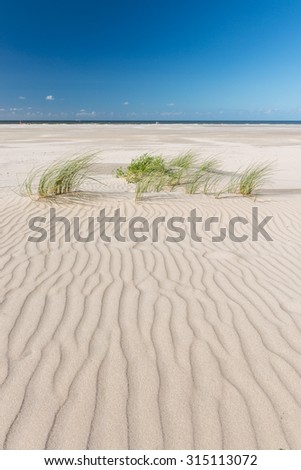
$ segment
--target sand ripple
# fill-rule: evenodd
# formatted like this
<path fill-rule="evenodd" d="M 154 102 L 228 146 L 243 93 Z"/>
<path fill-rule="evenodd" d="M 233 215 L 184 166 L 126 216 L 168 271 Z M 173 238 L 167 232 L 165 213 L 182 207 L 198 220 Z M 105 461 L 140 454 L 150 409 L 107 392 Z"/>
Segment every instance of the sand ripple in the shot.
<path fill-rule="evenodd" d="M 64 242 L 61 231 L 56 242 L 31 243 L 26 240 L 29 232 L 26 221 L 34 215 L 47 215 L 49 208 L 15 196 L 1 201 L 1 260 L 0 369 L 0 447 L 7 449 L 247 449 L 301 449 L 301 301 L 300 297 L 301 213 L 300 196 L 276 202 L 259 202 L 237 199 L 217 200 L 199 196 L 188 198 L 183 196 L 161 197 L 135 205 L 131 197 L 114 198 L 109 195 L 93 204 L 62 205 L 57 208 L 59 214 L 71 217 L 78 214 L 84 227 L 87 218 L 104 206 L 111 214 L 119 206 L 124 216 L 142 215 L 150 220 L 157 216 L 188 216 L 191 209 L 196 208 L 205 217 L 219 214 L 224 223 L 238 213 L 249 218 L 252 205 L 258 205 L 263 214 L 273 214 L 270 229 L 274 241 L 235 243 L 228 239 L 216 245 L 206 236 L 201 244 L 188 238 L 177 244 L 162 240 L 157 243 L 103 242 L 98 237 L 91 243 Z"/>

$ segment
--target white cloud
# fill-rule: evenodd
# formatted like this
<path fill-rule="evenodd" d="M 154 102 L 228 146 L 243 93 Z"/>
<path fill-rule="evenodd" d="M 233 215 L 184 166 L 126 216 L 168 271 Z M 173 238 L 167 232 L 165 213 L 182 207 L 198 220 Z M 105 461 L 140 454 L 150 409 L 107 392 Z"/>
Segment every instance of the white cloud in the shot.
<path fill-rule="evenodd" d="M 19 108 L 13 107 L 15 108 L 10 108 L 10 111 L 14 111 L 12 112 L 18 111 L 22 111 L 23 109 L 24 108 Z"/>
<path fill-rule="evenodd" d="M 25 100 L 27 98 L 23 96 L 19 96 L 20 101 L 21 100 Z"/>
<path fill-rule="evenodd" d="M 52 95 L 47 95 L 45 98 L 45 100 L 49 101 L 53 101 L 54 100 L 54 96 Z"/>
<path fill-rule="evenodd" d="M 91 117 L 96 115 L 95 111 L 89 112 L 88 112 L 84 110 L 81 110 L 74 115 L 79 116 L 87 116 L 85 117 L 89 116 Z"/>
<path fill-rule="evenodd" d="M 278 109 L 276 108 L 271 108 L 263 110 L 263 114 L 273 114 L 273 113 L 278 111 Z"/>
<path fill-rule="evenodd" d="M 168 103 L 167 106 L 171 107 L 176 105 L 172 102 L 170 103 Z"/>
<path fill-rule="evenodd" d="M 5 110 L 5 108 L 0 108 L 0 112 L 6 111 Z"/>
<path fill-rule="evenodd" d="M 179 116 L 183 114 L 183 112 L 163 112 L 159 114 L 162 116 Z"/>
<path fill-rule="evenodd" d="M 200 112 L 198 111 L 193 114 L 197 115 L 206 116 L 210 116 L 214 113 L 210 112 Z"/>
<path fill-rule="evenodd" d="M 125 106 L 129 105 L 129 103 L 130 102 L 126 101 L 122 104 Z"/>

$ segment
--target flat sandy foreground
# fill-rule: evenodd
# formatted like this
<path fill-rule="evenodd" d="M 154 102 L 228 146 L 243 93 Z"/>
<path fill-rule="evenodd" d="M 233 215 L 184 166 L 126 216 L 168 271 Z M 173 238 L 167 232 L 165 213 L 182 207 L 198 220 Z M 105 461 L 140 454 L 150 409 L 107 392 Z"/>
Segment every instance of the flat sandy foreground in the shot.
<path fill-rule="evenodd" d="M 0 349 L 0 448 L 12 449 L 301 449 L 301 126 L 127 125 L 0 125 L 0 230 L 1 276 Z M 219 199 L 201 194 L 192 196 L 179 193 L 151 195 L 135 204 L 133 189 L 110 175 L 111 169 L 147 151 L 173 155 L 191 149 L 204 157 L 218 155 L 226 170 L 236 170 L 254 161 L 273 161 L 275 169 L 271 183 L 255 198 L 226 197 Z M 46 217 L 44 228 L 49 229 L 49 205 L 22 197 L 12 191 L 30 170 L 63 156 L 87 150 L 101 150 L 105 175 L 99 177 L 105 185 L 91 184 L 80 200 L 65 199 L 55 206 L 56 215 L 69 217 L 71 225 L 71 242 L 64 240 L 64 223 L 57 224 L 57 241 L 50 242 L 49 235 L 39 243 L 27 240 L 29 236 L 39 236 L 29 228 L 29 220 L 34 216 Z M 166 241 L 170 228 L 161 223 L 158 243 L 150 238 L 143 242 L 132 241 L 125 223 L 125 242 L 117 241 L 109 224 L 107 233 L 112 236 L 111 242 L 103 241 L 95 224 L 94 240 L 85 243 L 74 240 L 72 226 L 73 217 L 78 216 L 81 228 L 87 230 L 87 218 L 95 216 L 104 208 L 111 217 L 117 207 L 125 217 L 144 216 L 150 223 L 157 217 L 188 217 L 194 208 L 201 217 L 219 217 L 221 223 L 214 225 L 214 235 L 235 216 L 245 217 L 250 223 L 237 225 L 237 235 L 248 234 L 247 241 L 237 243 L 228 236 L 221 242 L 212 242 L 212 234 L 201 229 L 202 242 L 192 240 L 186 221 L 186 238 L 178 243 Z M 260 221 L 266 216 L 273 216 L 265 228 L 274 241 L 267 241 L 260 233 L 257 241 L 251 239 L 252 207 L 257 207 Z"/>

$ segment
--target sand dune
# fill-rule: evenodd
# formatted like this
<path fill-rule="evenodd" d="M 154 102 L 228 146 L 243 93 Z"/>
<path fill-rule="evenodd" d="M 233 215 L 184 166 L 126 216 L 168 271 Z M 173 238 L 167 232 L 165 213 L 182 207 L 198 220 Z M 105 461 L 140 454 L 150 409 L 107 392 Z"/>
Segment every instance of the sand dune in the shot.
<path fill-rule="evenodd" d="M 201 195 L 158 195 L 135 204 L 132 192 L 125 193 L 123 183 L 106 176 L 106 193 L 72 203 L 61 203 L 56 207 L 57 215 L 70 218 L 79 216 L 82 232 L 88 225 L 88 217 L 96 216 L 103 207 L 111 216 L 117 207 L 125 217 L 143 216 L 151 222 L 157 217 L 188 217 L 193 208 L 203 217 L 220 216 L 222 226 L 227 227 L 231 217 L 239 215 L 251 220 L 252 207 L 257 206 L 261 216 L 273 215 L 267 227 L 273 241 L 260 240 L 236 243 L 228 237 L 221 243 L 212 243 L 211 233 L 204 233 L 202 242 L 193 241 L 189 235 L 179 243 L 165 241 L 171 230 L 162 224 L 159 231 L 159 241 L 132 242 L 126 227 L 125 242 L 117 242 L 109 228 L 111 243 L 102 241 L 97 230 L 93 241 L 81 244 L 72 237 L 70 242 L 64 242 L 63 224 L 59 228 L 56 241 L 30 242 L 28 220 L 35 216 L 46 216 L 48 229 L 49 208 L 47 204 L 34 202 L 3 190 L 0 203 L 1 306 L 0 321 L 0 448 L 9 449 L 301 449 L 301 280 L 301 195 L 295 192 L 275 196 L 263 194 L 256 199 L 231 198 L 217 199 Z M 249 226 L 239 226 L 238 235 L 252 234 Z"/>

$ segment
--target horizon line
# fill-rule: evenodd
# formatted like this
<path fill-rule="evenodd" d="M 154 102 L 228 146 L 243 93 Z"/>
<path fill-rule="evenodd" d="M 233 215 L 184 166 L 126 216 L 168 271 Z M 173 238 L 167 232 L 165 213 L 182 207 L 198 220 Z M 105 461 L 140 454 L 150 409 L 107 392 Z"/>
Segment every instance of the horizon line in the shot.
<path fill-rule="evenodd" d="M 236 123 L 301 123 L 301 119 L 299 120 L 295 120 L 293 119 L 289 120 L 271 119 L 273 120 L 253 119 L 250 120 L 246 119 L 237 120 L 239 119 L 229 119 L 219 120 L 215 119 L 201 120 L 188 119 L 178 120 L 161 120 L 151 119 L 149 120 L 145 119 L 131 120 L 123 119 L 97 120 L 89 120 L 69 119 L 65 120 L 57 119 L 37 119 L 33 120 L 27 119 L 0 119 L 0 124 L 5 124 L 14 123 L 18 124 L 27 123 L 71 123 L 75 124 L 90 123 L 155 123 L 161 124 L 168 123 L 166 124 L 179 123 Z"/>

